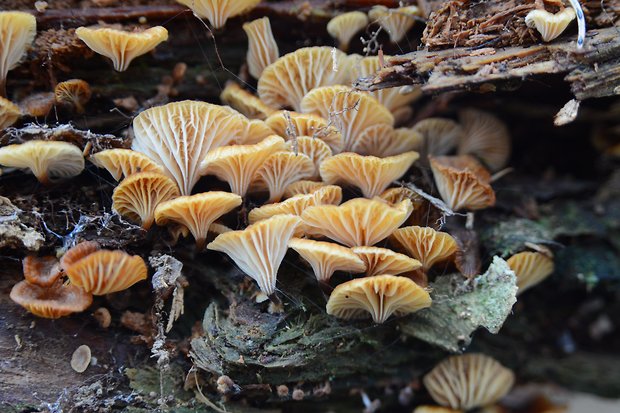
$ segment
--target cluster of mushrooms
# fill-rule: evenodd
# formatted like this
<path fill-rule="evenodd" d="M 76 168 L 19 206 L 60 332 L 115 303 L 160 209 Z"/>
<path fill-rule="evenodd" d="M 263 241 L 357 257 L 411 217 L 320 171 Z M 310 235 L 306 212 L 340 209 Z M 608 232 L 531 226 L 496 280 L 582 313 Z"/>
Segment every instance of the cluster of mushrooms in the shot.
<path fill-rule="evenodd" d="M 506 126 L 492 114 L 473 109 L 461 111 L 459 119 L 427 118 L 410 127 L 398 127 L 411 117 L 411 103 L 421 95 L 417 89 L 389 89 L 367 93 L 348 87 L 355 79 L 375 73 L 389 56 L 358 56 L 330 47 L 305 47 L 281 57 L 267 17 L 243 24 L 249 40 L 248 71 L 258 82 L 258 96 L 235 83 L 228 83 L 220 98 L 226 106 L 196 101 L 181 101 L 146 109 L 134 117 L 132 149 L 109 149 L 90 154 L 87 159 L 119 182 L 112 195 L 114 212 L 148 230 L 154 225 L 166 227 L 176 238 L 192 236 L 199 251 L 207 249 L 226 253 L 258 286 L 263 297 L 277 303 L 277 272 L 290 247 L 311 266 L 319 285 L 328 292 L 327 313 L 342 319 L 371 318 L 376 324 L 432 306 L 427 284 L 435 266 L 454 264 L 467 278 L 477 275 L 456 259 L 461 251 L 456 238 L 435 228 L 431 212 L 437 205 L 415 188 L 395 183 L 416 166 L 432 171 L 424 185 L 436 188 L 446 211 L 471 213 L 495 205 L 492 174 L 505 168 L 510 154 L 510 138 Z M 144 259 L 119 251 L 102 250 L 96 242 L 88 241 L 75 245 L 60 258 L 27 256 L 23 263 L 25 280 L 14 286 L 10 297 L 38 317 L 56 318 L 87 309 L 93 297 L 123 290 L 148 277 Z M 446 359 L 423 380 L 435 401 L 456 411 L 489 404 L 504 396 L 514 381 L 513 373 L 486 356 L 469 354 Z M 44 185 L 79 175 L 85 167 L 85 153 L 69 142 L 35 140 L 0 148 L 0 166 L 29 169 Z M 161 26 L 136 33 L 110 28 L 81 28 L 75 34 L 94 51 L 112 60 L 115 71 L 125 71 L 132 60 L 167 40 L 168 32 Z M 1 40 L 0 81 L 18 63 L 36 33 L 35 19 L 27 13 L 1 12 L 0 25 L 3 33 L 12 33 L 13 45 Z M 545 248 L 533 245 L 533 250 L 516 254 L 507 261 L 516 274 L 520 294 L 553 273 L 553 256 Z M 231 17 L 252 9 L 260 0 L 227 2 L 178 0 L 218 29 Z M 379 23 L 396 43 L 412 27 L 419 12 L 415 6 L 393 9 L 377 6 L 369 14 L 370 20 Z M 332 19 L 327 28 L 344 50 L 356 33 L 370 23 L 367 14 L 352 11 Z M 77 79 L 55 92 L 55 100 L 69 102 L 81 112 L 90 94 Z M 267 200 L 249 211 L 245 228 L 234 231 L 220 222 L 227 215 L 253 204 L 247 200 Z M 4 98 L 0 100 L 0 129 L 15 123 L 22 114 L 21 109 Z M 229 191 L 192 192 L 199 179 L 209 174 L 228 184 Z M 336 270 L 358 275 L 333 287 L 330 282 Z M 207 244 L 210 232 L 216 237 Z"/>

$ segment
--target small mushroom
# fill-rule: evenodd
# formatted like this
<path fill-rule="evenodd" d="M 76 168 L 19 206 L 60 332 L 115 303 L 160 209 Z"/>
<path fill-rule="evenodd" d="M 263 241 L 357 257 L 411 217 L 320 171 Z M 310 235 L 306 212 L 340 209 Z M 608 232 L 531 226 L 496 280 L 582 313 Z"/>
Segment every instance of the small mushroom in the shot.
<path fill-rule="evenodd" d="M 323 140 L 329 146 L 333 153 L 339 153 L 342 149 L 342 135 L 334 126 L 330 126 L 327 120 L 317 115 L 306 113 L 301 113 L 289 111 L 278 111 L 269 116 L 265 121 L 266 123 L 277 135 L 285 137 L 290 141 L 294 137 L 309 136 Z"/>
<path fill-rule="evenodd" d="M 401 316 L 418 311 L 431 305 L 431 298 L 427 291 L 408 278 L 389 275 L 376 275 L 378 276 L 355 279 L 338 285 L 333 291 L 329 298 L 326 308 L 329 315 L 344 319 L 352 319 L 365 318 L 370 315 L 375 323 L 382 324 L 392 315 Z"/>
<path fill-rule="evenodd" d="M 315 165 L 315 175 L 308 178 L 315 179 L 320 178 L 319 171 L 321 165 L 324 160 L 332 156 L 332 151 L 326 142 L 320 139 L 307 136 L 301 136 L 293 141 L 288 141 L 292 151 L 297 151 L 297 153 L 303 154 L 309 157 Z"/>
<path fill-rule="evenodd" d="M 123 178 L 139 172 L 153 172 L 165 174 L 164 169 L 144 154 L 133 150 L 117 148 L 113 149 L 104 150 L 90 156 L 89 160 L 99 168 L 105 168 L 117 182 L 122 180 Z"/>
<path fill-rule="evenodd" d="M 0 14 L 0 96 L 6 96 L 6 80 L 8 72 L 17 66 L 25 54 L 26 50 L 32 43 L 36 34 L 36 20 L 34 16 L 28 13 L 16 11 L 2 11 Z"/>
<path fill-rule="evenodd" d="M 8 127 L 13 125 L 22 115 L 20 108 L 7 99 L 0 97 L 0 131 Z"/>
<path fill-rule="evenodd" d="M 526 15 L 525 20 L 527 27 L 536 29 L 540 34 L 544 42 L 550 42 L 562 34 L 570 23 L 576 18 L 576 14 L 574 8 L 564 8 L 563 10 L 555 14 L 549 12 L 543 9 L 532 10 Z"/>
<path fill-rule="evenodd" d="M 268 190 L 269 194 L 268 203 L 277 202 L 282 198 L 286 187 L 290 184 L 296 181 L 314 176 L 315 172 L 314 164 L 308 156 L 301 154 L 295 154 L 291 152 L 278 152 L 269 156 L 257 172 L 253 186 L 255 190 Z"/>
<path fill-rule="evenodd" d="M 392 126 L 384 124 L 378 124 L 365 129 L 354 144 L 352 151 L 362 155 L 369 155 L 379 157 L 385 157 L 398 155 L 407 152 L 415 150 L 419 147 L 422 136 L 414 130 L 409 128 L 402 128 L 394 129 Z"/>
<path fill-rule="evenodd" d="M 115 70 L 121 72 L 127 70 L 132 60 L 151 51 L 158 45 L 168 39 L 168 32 L 164 27 L 156 26 L 140 32 L 128 32 L 111 28 L 96 28 L 79 27 L 75 32 L 78 38 L 84 42 L 91 49 L 97 53 L 107 57 L 111 59 Z"/>
<path fill-rule="evenodd" d="M 317 280 L 322 283 L 328 283 L 334 272 L 339 271 L 344 271 L 352 273 L 363 273 L 366 269 L 366 265 L 351 249 L 334 243 L 298 238 L 294 238 L 289 241 L 289 247 L 293 249 L 310 264 Z"/>
<path fill-rule="evenodd" d="M 29 95 L 19 103 L 22 112 L 26 115 L 37 118 L 46 118 L 54 106 L 56 102 L 55 94 L 52 92 L 43 92 Z"/>
<path fill-rule="evenodd" d="M 56 257 L 52 256 L 36 257 L 38 256 L 28 255 L 23 259 L 22 264 L 24 277 L 27 282 L 46 288 L 51 287 L 60 277 L 62 273 L 59 261 Z"/>
<path fill-rule="evenodd" d="M 223 103 L 230 106 L 245 116 L 251 119 L 256 119 L 263 120 L 276 111 L 276 109 L 269 106 L 262 101 L 256 96 L 244 89 L 234 82 L 228 82 L 220 95 L 220 98 Z"/>
<path fill-rule="evenodd" d="M 456 148 L 463 136 L 463 129 L 458 123 L 450 119 L 449 118 L 429 118 L 419 121 L 414 125 L 413 130 L 419 133 L 422 137 L 419 148 L 414 149 L 420 152 L 422 159 L 427 166 L 427 159 L 429 155 L 436 156 L 445 155 L 450 153 Z"/>
<path fill-rule="evenodd" d="M 441 406 L 421 405 L 423 406 L 419 406 L 414 409 L 413 413 L 465 413 L 461 410 L 458 410 L 452 409 L 445 407 Z"/>
<path fill-rule="evenodd" d="M 327 31 L 332 37 L 338 40 L 339 48 L 344 51 L 347 51 L 351 40 L 355 35 L 357 33 L 363 29 L 368 25 L 368 18 L 365 13 L 358 11 L 353 11 L 338 15 L 330 20 L 327 25 Z"/>
<path fill-rule="evenodd" d="M 422 264 L 424 271 L 428 271 L 432 266 L 439 262 L 453 258 L 458 249 L 457 244 L 453 237 L 444 232 L 440 232 L 428 227 L 411 226 L 402 228 L 393 232 L 390 238 L 394 241 L 406 251 L 408 255 L 420 261 Z"/>
<path fill-rule="evenodd" d="M 459 113 L 459 119 L 463 129 L 463 135 L 458 146 L 458 155 L 468 154 L 477 157 L 492 171 L 497 171 L 503 168 L 507 164 L 511 151 L 511 140 L 510 135 L 506 126 L 503 122 L 493 115 L 489 113 L 473 109 L 464 110 Z"/>
<path fill-rule="evenodd" d="M 16 284 L 12 289 L 9 297 L 15 302 L 36 316 L 44 318 L 56 319 L 74 313 L 83 311 L 91 305 L 92 301 L 92 294 L 89 294 L 78 286 L 69 284 L 64 284 L 61 280 L 57 280 L 51 287 L 42 287 L 28 282 L 25 280 Z"/>
<path fill-rule="evenodd" d="M 243 24 L 242 28 L 245 31 L 248 38 L 248 50 L 246 60 L 248 64 L 248 71 L 252 77 L 259 79 L 265 68 L 276 61 L 279 57 L 279 49 L 272 32 L 270 21 L 268 17 L 264 17 Z"/>
<path fill-rule="evenodd" d="M 305 194 L 309 194 L 323 187 L 328 186 L 328 184 L 322 182 L 318 182 L 307 180 L 300 180 L 288 185 L 285 190 L 284 194 L 284 198 L 290 198 L 296 195 Z"/>
<path fill-rule="evenodd" d="M 72 355 L 70 363 L 72 369 L 78 373 L 83 373 L 87 369 L 91 362 L 91 349 L 86 345 L 81 345 L 76 349 Z"/>
<path fill-rule="evenodd" d="M 515 273 L 517 278 L 518 294 L 520 294 L 532 287 L 543 281 L 554 272 L 554 263 L 553 258 L 539 252 L 521 252 L 512 256 L 507 260 L 507 264 Z"/>
<path fill-rule="evenodd" d="M 374 6 L 368 13 L 369 17 L 372 22 L 377 22 L 389 35 L 392 43 L 396 43 L 400 42 L 414 25 L 417 17 L 421 16 L 421 12 L 419 8 L 415 6 L 408 6 L 391 9 L 384 6 Z"/>
<path fill-rule="evenodd" d="M 370 277 L 378 274 L 393 275 L 414 271 L 422 267 L 422 263 L 415 259 L 411 258 L 406 255 L 395 252 L 389 249 L 369 246 L 352 247 L 352 251 L 358 255 L 366 263 L 366 276 Z"/>
<path fill-rule="evenodd" d="M 80 114 L 84 113 L 84 107 L 90 100 L 92 93 L 90 86 L 86 81 L 79 79 L 71 79 L 66 81 L 58 83 L 54 91 L 56 103 L 57 102 L 61 104 L 66 104 L 75 108 L 76 113 Z"/>
<path fill-rule="evenodd" d="M 93 316 L 99 325 L 100 327 L 105 329 L 110 327 L 112 321 L 112 317 L 109 310 L 107 308 L 103 307 L 99 307 L 93 312 Z"/>
<path fill-rule="evenodd" d="M 84 241 L 77 244 L 68 250 L 61 258 L 60 263 L 62 270 L 66 272 L 69 267 L 75 263 L 88 255 L 101 249 L 101 246 L 95 241 Z"/>
<path fill-rule="evenodd" d="M 207 19 L 215 29 L 220 29 L 225 25 L 228 18 L 234 17 L 249 11 L 259 4 L 261 0 L 177 0 L 177 2 L 189 7 L 198 17 Z"/>

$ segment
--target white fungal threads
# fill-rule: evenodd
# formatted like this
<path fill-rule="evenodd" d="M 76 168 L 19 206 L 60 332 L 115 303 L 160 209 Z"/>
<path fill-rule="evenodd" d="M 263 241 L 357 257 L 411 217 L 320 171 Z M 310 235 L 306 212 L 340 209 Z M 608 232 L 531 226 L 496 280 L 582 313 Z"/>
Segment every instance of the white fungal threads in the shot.
<path fill-rule="evenodd" d="M 332 59 L 332 71 L 334 72 L 338 72 L 338 60 L 337 51 L 338 49 L 334 47 L 331 51 Z"/>
<path fill-rule="evenodd" d="M 578 27 L 578 31 L 577 48 L 579 49 L 583 48 L 585 40 L 586 28 L 585 18 L 583 12 L 582 8 L 578 0 L 569 0 L 572 7 L 575 11 L 577 16 Z"/>

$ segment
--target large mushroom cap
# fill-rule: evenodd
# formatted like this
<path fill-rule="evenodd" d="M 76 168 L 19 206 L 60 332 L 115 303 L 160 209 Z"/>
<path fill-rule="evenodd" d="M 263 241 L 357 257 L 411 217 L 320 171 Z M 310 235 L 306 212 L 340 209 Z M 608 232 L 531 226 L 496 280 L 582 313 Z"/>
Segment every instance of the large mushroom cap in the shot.
<path fill-rule="evenodd" d="M 371 246 L 386 238 L 404 222 L 412 211 L 412 206 L 410 200 L 405 200 L 394 206 L 377 199 L 356 198 L 346 202 L 339 206 L 329 205 L 316 206 L 306 209 L 302 214 L 302 218 L 312 234 L 322 235 L 341 243 L 350 247 L 359 246 Z"/>
<path fill-rule="evenodd" d="M 254 187 L 258 190 L 269 190 L 269 198 L 268 202 L 277 202 L 282 198 L 286 187 L 292 183 L 302 179 L 309 178 L 315 175 L 315 166 L 311 159 L 306 155 L 289 152 L 278 152 L 269 156 L 264 162 L 260 169 L 256 172 Z"/>
<path fill-rule="evenodd" d="M 84 105 L 90 101 L 92 94 L 90 86 L 86 81 L 79 79 L 69 79 L 71 80 L 64 81 L 57 84 L 54 90 L 55 98 L 56 102 L 69 105 L 75 109 L 76 113 L 80 114 L 84 112 Z"/>
<path fill-rule="evenodd" d="M 165 175 L 153 172 L 142 172 L 131 175 L 121 182 L 115 189 L 112 196 L 113 204 L 113 210 L 122 216 L 136 222 L 140 222 L 144 229 L 149 229 L 154 221 L 156 207 L 161 203 L 176 197 L 180 195 L 178 188 L 174 182 Z"/>
<path fill-rule="evenodd" d="M 256 119 L 263 120 L 277 110 L 266 104 L 256 96 L 244 89 L 234 82 L 228 82 L 220 95 L 220 98 L 222 102 L 230 106 L 245 116 L 251 119 Z"/>
<path fill-rule="evenodd" d="M 60 261 L 60 265 L 65 272 L 69 267 L 75 263 L 88 255 L 101 249 L 100 244 L 95 241 L 84 241 L 77 244 L 68 250 L 62 257 Z"/>
<path fill-rule="evenodd" d="M 25 280 L 31 284 L 35 284 L 43 288 L 51 287 L 60 277 L 62 273 L 59 261 L 56 257 L 52 256 L 36 257 L 38 256 L 28 255 L 22 260 L 23 273 Z"/>
<path fill-rule="evenodd" d="M 20 144 L 10 145 L 0 148 L 0 164 L 8 167 L 23 168 L 29 168 L 41 183 L 49 183 L 59 179 L 67 178 L 79 175 L 84 168 L 84 159 L 81 150 L 76 146 L 66 142 L 58 141 L 46 141 L 34 140 Z"/>
<path fill-rule="evenodd" d="M 507 264 L 515 273 L 517 278 L 518 294 L 520 294 L 532 287 L 545 280 L 548 276 L 552 274 L 554 270 L 554 262 L 552 258 L 539 252 L 521 252 L 512 256 L 507 260 Z"/>
<path fill-rule="evenodd" d="M 0 95 L 4 95 L 6 78 L 9 71 L 16 67 L 24 55 L 28 47 L 34 40 L 36 33 L 36 20 L 34 16 L 28 13 L 15 11 L 2 11 L 0 14 Z"/>
<path fill-rule="evenodd" d="M 525 20 L 526 25 L 530 28 L 535 28 L 540 34 L 544 42 L 548 42 L 556 38 L 562 34 L 570 23 L 576 18 L 576 14 L 574 8 L 568 7 L 555 14 L 549 12 L 543 9 L 532 10 L 526 15 Z"/>
<path fill-rule="evenodd" d="M 377 276 L 351 280 L 337 286 L 332 293 L 327 304 L 327 313 L 336 317 L 346 319 L 364 318 L 370 315 L 375 323 L 384 323 L 391 315 L 400 316 L 412 313 L 431 305 L 431 298 L 427 291 L 408 278 L 389 275 L 377 275 Z"/>
<path fill-rule="evenodd" d="M 327 31 L 333 38 L 337 39 L 341 50 L 346 51 L 352 38 L 357 33 L 368 25 L 368 18 L 365 13 L 358 11 L 353 11 L 338 15 L 330 20 L 327 25 Z"/>
<path fill-rule="evenodd" d="M 126 70 L 133 59 L 147 53 L 152 50 L 158 45 L 168 39 L 168 32 L 164 27 L 156 26 L 140 32 L 128 32 L 111 28 L 96 28 L 79 27 L 76 31 L 76 35 L 91 49 L 97 53 L 107 57 L 111 59 L 115 70 L 121 72 Z"/>
<path fill-rule="evenodd" d="M 327 283 L 335 271 L 345 271 L 353 273 L 360 273 L 366 271 L 366 266 L 362 260 L 349 248 L 344 247 L 334 243 L 297 238 L 294 238 L 289 241 L 289 247 L 293 249 L 310 264 L 318 281 Z"/>
<path fill-rule="evenodd" d="M 417 152 L 411 151 L 396 156 L 381 158 L 370 156 L 365 156 L 354 153 L 342 153 L 331 157 L 323 161 L 320 168 L 320 174 L 323 181 L 330 184 L 345 183 L 360 188 L 365 197 L 370 198 L 380 195 L 393 181 L 401 177 L 412 165 L 419 156 Z"/>
<path fill-rule="evenodd" d="M 442 118 L 429 118 L 419 121 L 414 125 L 413 130 L 419 133 L 422 137 L 418 150 L 421 154 L 422 159 L 426 162 L 428 155 L 436 156 L 445 155 L 454 150 L 463 136 L 463 129 L 458 123 L 450 119 Z"/>
<path fill-rule="evenodd" d="M 323 187 L 328 186 L 326 183 L 307 180 L 301 180 L 291 184 L 287 186 L 284 193 L 284 197 L 289 198 L 298 195 L 305 194 L 309 194 Z"/>
<path fill-rule="evenodd" d="M 420 9 L 415 6 L 409 6 L 391 9 L 384 6 L 374 6 L 369 12 L 369 18 L 373 21 L 377 22 L 389 35 L 392 43 L 397 43 L 402 40 L 415 23 L 416 17 L 421 15 Z"/>
<path fill-rule="evenodd" d="M 242 200 L 239 195 L 226 192 L 216 191 L 212 191 L 189 196 L 182 196 L 162 203 L 158 205 L 155 211 L 155 218 L 158 225 L 164 225 L 171 221 L 178 223 L 188 228 L 196 240 L 197 246 L 200 251 L 203 247 L 211 224 L 216 220 L 241 204 Z"/>
<path fill-rule="evenodd" d="M 506 395 L 514 383 L 515 378 L 513 372 L 492 358 L 481 354 L 466 354 L 446 358 L 424 377 L 423 381 L 432 398 L 439 404 L 456 409 L 468 410 L 488 405 L 497 401 Z"/>
<path fill-rule="evenodd" d="M 417 150 L 420 145 L 422 138 L 420 134 L 412 129 L 408 128 L 402 128 L 394 129 L 392 126 L 384 124 L 378 124 L 365 129 L 358 138 L 353 146 L 353 152 L 363 155 L 370 155 L 380 157 L 394 156 L 408 151 Z"/>
<path fill-rule="evenodd" d="M 216 30 L 221 28 L 225 25 L 228 18 L 234 17 L 249 11 L 259 4 L 261 0 L 178 0 L 176 1 L 190 8 L 197 15 L 202 18 L 206 18 Z"/>
<path fill-rule="evenodd" d="M 243 24 L 243 30 L 247 33 L 249 45 L 246 59 L 248 64 L 248 70 L 251 76 L 258 79 L 266 67 L 275 62 L 279 57 L 279 49 L 272 32 L 270 21 L 268 17 L 264 17 Z"/>
<path fill-rule="evenodd" d="M 378 274 L 393 275 L 397 275 L 402 273 L 414 271 L 422 267 L 421 262 L 417 260 L 385 248 L 366 246 L 352 247 L 352 251 L 358 255 L 366 263 L 366 276 L 373 276 Z"/>
<path fill-rule="evenodd" d="M 510 135 L 506 126 L 503 122 L 493 115 L 489 113 L 473 109 L 460 111 L 459 118 L 460 122 L 463 128 L 463 136 L 459 143 L 458 150 L 458 154 L 462 155 L 465 154 L 473 155 L 481 160 L 493 171 L 499 170 L 507 164 L 511 151 L 511 142 Z"/>
<path fill-rule="evenodd" d="M 240 231 L 232 231 L 221 234 L 213 241 L 207 245 L 208 249 L 226 253 L 239 266 L 241 270 L 257 282 L 260 289 L 263 293 L 269 296 L 275 293 L 277 273 L 288 248 L 288 244 L 297 226 L 302 222 L 299 217 L 291 215 L 278 215 L 271 218 L 255 223 Z"/>
<path fill-rule="evenodd" d="M 258 92 L 261 99 L 271 106 L 278 107 L 290 107 L 299 112 L 302 98 L 311 90 L 321 86 L 341 84 L 345 82 L 349 75 L 346 70 L 333 70 L 344 65 L 347 55 L 340 51 L 335 51 L 333 56 L 331 47 L 310 47 L 299 49 L 280 58 L 263 70 L 258 82 Z"/>
<path fill-rule="evenodd" d="M 54 319 L 69 315 L 76 312 L 82 312 L 92 304 L 92 294 L 86 292 L 76 285 L 72 285 L 64 284 L 59 280 L 50 287 L 42 287 L 24 280 L 16 284 L 12 289 L 9 297 L 15 302 L 33 314 L 39 317 Z"/>
<path fill-rule="evenodd" d="M 130 149 L 107 149 L 90 156 L 89 160 L 99 168 L 105 168 L 112 176 L 117 181 L 121 181 L 124 175 L 126 177 L 139 172 L 154 172 L 164 174 L 164 169 L 144 154 Z"/>
<path fill-rule="evenodd" d="M 302 113 L 287 111 L 278 111 L 269 116 L 265 121 L 267 124 L 275 133 L 288 139 L 300 136 L 310 136 L 321 139 L 329 146 L 333 153 L 339 153 L 342 149 L 342 134 L 334 127 L 329 125 L 327 120 L 317 115 L 306 113 Z"/>
<path fill-rule="evenodd" d="M 147 278 L 147 268 L 143 259 L 139 256 L 132 256 L 123 251 L 118 250 L 114 251 L 104 250 L 99 250 L 88 255 L 67 268 L 66 272 L 72 284 L 80 287 L 84 290 L 95 295 L 103 295 L 124 290 L 130 287 L 136 283 Z"/>
<path fill-rule="evenodd" d="M 415 258 L 421 262 L 425 271 L 427 271 L 435 264 L 453 257 L 458 248 L 456 242 L 452 236 L 444 232 L 440 232 L 428 227 L 411 226 L 402 228 L 393 232 L 391 239 L 397 242 L 411 257 Z"/>
<path fill-rule="evenodd" d="M 19 107 L 7 99 L 0 97 L 0 131 L 14 124 L 21 116 L 21 111 Z"/>

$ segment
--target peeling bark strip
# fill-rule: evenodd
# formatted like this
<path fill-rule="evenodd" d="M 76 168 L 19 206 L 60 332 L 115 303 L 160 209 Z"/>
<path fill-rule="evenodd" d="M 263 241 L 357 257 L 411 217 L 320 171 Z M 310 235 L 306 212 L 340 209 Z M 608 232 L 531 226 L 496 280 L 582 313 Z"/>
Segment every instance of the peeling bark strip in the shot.
<path fill-rule="evenodd" d="M 434 52 L 430 51 L 417 51 L 390 59 L 389 66 L 381 70 L 373 77 L 359 79 L 354 86 L 358 89 L 370 91 L 405 85 L 421 85 L 422 91 L 427 94 L 469 90 L 484 92 L 492 91 L 503 82 L 519 80 L 538 75 L 568 73 L 565 80 L 571 84 L 571 89 L 578 100 L 620 94 L 620 36 L 616 27 L 593 31 L 588 33 L 586 48 L 581 52 L 577 51 L 573 40 L 544 45 L 540 45 L 527 48 L 517 47 L 502 49 L 488 48 L 473 50 L 466 48 L 459 48 Z"/>

